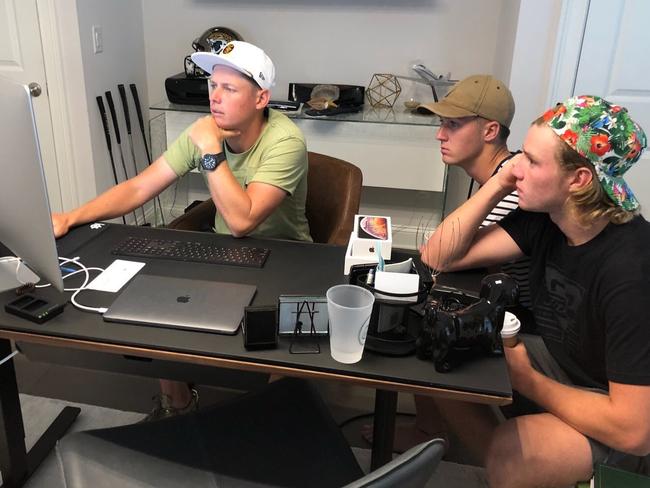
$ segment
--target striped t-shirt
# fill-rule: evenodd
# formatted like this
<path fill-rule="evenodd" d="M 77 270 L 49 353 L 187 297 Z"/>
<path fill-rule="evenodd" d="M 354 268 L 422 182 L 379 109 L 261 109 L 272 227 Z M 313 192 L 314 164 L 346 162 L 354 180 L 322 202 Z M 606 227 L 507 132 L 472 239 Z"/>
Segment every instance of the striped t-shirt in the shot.
<path fill-rule="evenodd" d="M 530 260 L 527 256 L 524 258 L 502 265 L 502 271 L 513 277 L 519 285 L 520 289 L 520 294 L 519 301 L 521 305 L 529 309 L 531 308 L 531 300 L 528 275 Z M 515 190 L 499 202 L 486 217 L 480 226 L 480 228 L 492 225 L 500 220 L 512 211 L 518 208 L 518 196 Z M 495 169 L 491 176 L 496 175 L 506 163 L 517 153 L 513 153 L 501 161 Z"/>

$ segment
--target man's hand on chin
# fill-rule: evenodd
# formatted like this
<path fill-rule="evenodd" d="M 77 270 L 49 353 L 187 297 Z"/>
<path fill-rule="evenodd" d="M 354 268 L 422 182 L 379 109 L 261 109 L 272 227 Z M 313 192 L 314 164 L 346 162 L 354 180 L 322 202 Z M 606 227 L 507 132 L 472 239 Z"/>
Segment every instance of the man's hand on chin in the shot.
<path fill-rule="evenodd" d="M 200 118 L 195 122 L 189 132 L 189 136 L 193 143 L 200 149 L 202 154 L 219 154 L 222 150 L 223 140 L 240 135 L 240 131 L 236 130 L 228 130 L 220 128 L 212 116 L 208 115 Z"/>

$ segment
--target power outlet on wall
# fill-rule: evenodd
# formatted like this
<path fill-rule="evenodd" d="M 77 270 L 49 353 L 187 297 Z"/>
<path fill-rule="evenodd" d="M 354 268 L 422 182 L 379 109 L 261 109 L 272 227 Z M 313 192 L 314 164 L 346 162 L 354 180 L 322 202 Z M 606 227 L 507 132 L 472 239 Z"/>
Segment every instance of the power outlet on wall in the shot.
<path fill-rule="evenodd" d="M 96 54 L 103 52 L 103 38 L 102 27 L 99 25 L 93 25 L 92 28 L 93 52 Z"/>

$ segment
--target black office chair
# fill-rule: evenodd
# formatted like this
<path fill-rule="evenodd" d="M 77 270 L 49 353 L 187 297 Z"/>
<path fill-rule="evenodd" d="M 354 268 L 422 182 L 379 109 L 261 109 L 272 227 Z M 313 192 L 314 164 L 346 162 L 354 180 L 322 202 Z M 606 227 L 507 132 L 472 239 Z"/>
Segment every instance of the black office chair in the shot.
<path fill-rule="evenodd" d="M 260 390 L 234 399 L 228 402 L 190 414 L 155 422 L 76 433 L 64 437 L 57 446 L 59 463 L 67 488 L 83 487 L 108 488 L 180 487 L 308 487 L 384 488 L 398 486 L 404 488 L 422 487 L 432 475 L 443 454 L 444 441 L 437 439 L 413 448 L 376 471 L 364 476 L 349 446 L 319 395 L 306 381 L 285 378 Z"/>
<path fill-rule="evenodd" d="M 436 438 L 417 445 L 395 458 L 388 463 L 358 480 L 348 484 L 343 488 L 391 488 L 395 487 L 406 488 L 422 488 L 432 477 L 445 452 L 446 446 L 444 439 Z"/>

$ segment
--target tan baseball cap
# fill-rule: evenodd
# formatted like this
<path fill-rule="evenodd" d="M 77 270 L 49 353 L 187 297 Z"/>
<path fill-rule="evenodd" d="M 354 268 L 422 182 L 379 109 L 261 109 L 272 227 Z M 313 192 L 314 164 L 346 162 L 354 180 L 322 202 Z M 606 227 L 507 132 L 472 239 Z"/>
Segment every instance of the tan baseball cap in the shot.
<path fill-rule="evenodd" d="M 498 122 L 502 125 L 509 128 L 515 112 L 515 105 L 511 92 L 503 82 L 489 75 L 472 75 L 458 82 L 441 101 L 418 105 L 418 112 L 427 111 L 446 118 L 458 118 L 474 116 L 479 116 L 488 120 L 493 120 Z"/>

